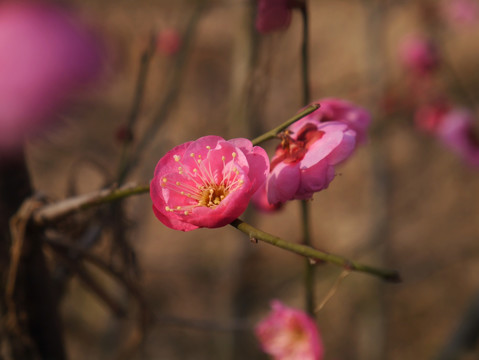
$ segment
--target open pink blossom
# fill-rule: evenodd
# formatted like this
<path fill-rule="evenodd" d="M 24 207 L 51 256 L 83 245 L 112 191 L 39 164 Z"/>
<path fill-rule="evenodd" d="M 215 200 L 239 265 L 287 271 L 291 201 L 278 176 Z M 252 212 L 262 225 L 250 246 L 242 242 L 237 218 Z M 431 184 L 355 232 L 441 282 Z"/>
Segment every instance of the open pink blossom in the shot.
<path fill-rule="evenodd" d="M 422 76 L 431 74 L 439 67 L 439 55 L 436 46 L 429 40 L 423 37 L 415 35 L 417 36 L 411 36 L 405 39 L 402 43 L 399 50 L 399 57 L 404 67 L 408 70 L 412 72 L 412 75 L 417 75 Z"/>
<path fill-rule="evenodd" d="M 158 35 L 157 40 L 157 47 L 160 53 L 168 56 L 172 56 L 176 54 L 179 50 L 181 45 L 181 37 L 179 33 L 176 29 L 172 28 L 162 30 Z"/>
<path fill-rule="evenodd" d="M 356 132 L 350 128 L 346 123 L 337 121 L 320 122 L 311 117 L 305 117 L 292 125 L 286 132 L 281 143 L 277 148 L 271 163 L 271 171 L 267 180 L 267 194 L 269 203 L 273 205 L 295 199 L 310 199 L 314 193 L 327 188 L 335 176 L 334 166 L 348 158 L 356 147 Z"/>
<path fill-rule="evenodd" d="M 154 213 L 161 222 L 172 229 L 187 231 L 202 227 L 213 228 L 220 227 L 228 224 L 244 212 L 253 194 L 264 182 L 269 170 L 269 159 L 263 148 L 253 146 L 249 140 L 240 138 L 227 141 L 217 136 L 205 136 L 195 141 L 187 142 L 172 149 L 158 162 L 151 182 L 150 191 Z"/>
<path fill-rule="evenodd" d="M 318 329 L 313 319 L 302 311 L 293 308 L 287 307 L 277 300 L 272 302 L 272 311 L 270 315 L 259 323 L 255 330 L 256 335 L 260 342 L 263 351 L 270 355 L 276 360 L 322 360 L 324 351 L 322 343 Z"/>
<path fill-rule="evenodd" d="M 60 8 L 49 5 L 19 1 L 0 3 L 0 152 L 11 152 L 21 147 L 24 137 L 36 133 L 57 118 L 54 113 L 81 87 L 95 79 L 101 70 L 102 60 L 102 52 L 98 42 L 79 20 L 70 13 Z"/>
<path fill-rule="evenodd" d="M 336 121 L 345 123 L 348 127 L 356 132 L 356 144 L 363 144 L 367 139 L 367 133 L 371 120 L 371 115 L 367 110 L 348 101 L 342 99 L 332 98 L 323 98 L 315 102 L 320 104 L 320 108 L 314 112 L 306 116 L 307 119 L 320 122 Z"/>
<path fill-rule="evenodd" d="M 474 126 L 474 117 L 472 113 L 465 109 L 455 108 L 446 113 L 443 117 L 437 129 L 437 135 L 441 142 L 455 153 L 468 164 L 475 167 L 479 167 L 479 135 L 477 130 Z"/>
<path fill-rule="evenodd" d="M 293 0 L 258 0 L 256 23 L 256 29 L 262 33 L 267 33 L 288 28 L 290 24 L 292 15 Z"/>

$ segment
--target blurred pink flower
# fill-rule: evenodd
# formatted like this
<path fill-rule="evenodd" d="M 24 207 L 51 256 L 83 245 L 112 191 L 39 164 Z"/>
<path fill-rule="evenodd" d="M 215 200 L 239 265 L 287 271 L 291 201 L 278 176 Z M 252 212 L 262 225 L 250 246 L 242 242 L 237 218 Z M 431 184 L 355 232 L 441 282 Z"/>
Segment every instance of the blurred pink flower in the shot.
<path fill-rule="evenodd" d="M 431 41 L 419 36 L 410 36 L 403 41 L 399 50 L 399 57 L 404 67 L 408 70 L 412 72 L 412 75 L 418 75 L 422 76 L 431 74 L 439 67 L 439 55 L 435 45 Z"/>
<path fill-rule="evenodd" d="M 356 143 L 356 133 L 344 123 L 337 121 L 319 122 L 309 117 L 305 117 L 292 125 L 284 135 L 281 143 L 277 148 L 271 163 L 271 171 L 267 180 L 267 196 L 270 204 L 282 203 L 294 199 L 310 199 L 314 193 L 327 188 L 335 175 L 334 166 L 348 158 L 354 150 Z"/>
<path fill-rule="evenodd" d="M 445 115 L 450 111 L 451 107 L 447 102 L 441 100 L 430 104 L 424 105 L 420 107 L 416 110 L 414 119 L 417 127 L 422 131 L 430 133 L 435 134 Z"/>
<path fill-rule="evenodd" d="M 445 0 L 442 4 L 442 8 L 444 15 L 452 24 L 464 25 L 468 25 L 477 24 L 479 17 L 479 6 L 476 0 Z"/>
<path fill-rule="evenodd" d="M 290 25 L 292 14 L 293 0 L 258 0 L 256 23 L 256 28 L 259 32 L 264 33 L 287 29 Z"/>
<path fill-rule="evenodd" d="M 97 77 L 101 69 L 102 61 L 102 53 L 98 42 L 72 14 L 52 6 L 21 2 L 0 4 L 0 152 L 12 152 L 21 147 L 24 137 L 36 133 L 49 123 L 56 119 L 55 112 L 71 97 L 73 92 Z"/>
<path fill-rule="evenodd" d="M 465 109 L 455 108 L 446 113 L 443 117 L 437 129 L 437 136 L 445 145 L 471 166 L 478 167 L 479 165 L 479 135 L 476 128 L 474 126 L 474 117 L 472 113 Z"/>
<path fill-rule="evenodd" d="M 173 28 L 168 28 L 170 29 L 165 29 L 161 31 L 158 35 L 157 40 L 157 47 L 160 53 L 168 56 L 172 56 L 176 54 L 179 50 L 181 45 L 181 37 L 178 31 Z"/>
<path fill-rule="evenodd" d="M 466 109 L 460 108 L 454 108 L 443 101 L 424 106 L 417 110 L 415 117 L 416 124 L 420 129 L 429 133 L 437 137 L 444 145 L 455 153 L 467 163 L 472 166 L 479 167 L 479 135 L 478 130 L 474 125 L 474 117 L 472 113 Z"/>
<path fill-rule="evenodd" d="M 194 141 L 188 142 L 174 148 L 161 158 L 156 167 L 150 189 L 154 213 L 161 222 L 172 229 L 188 231 L 202 227 L 213 228 L 220 227 L 228 224 L 244 212 L 253 194 L 265 181 L 269 168 L 269 160 L 265 151 L 259 147 L 253 147 L 249 140 L 240 138 L 227 141 L 217 136 L 206 136 Z"/>
<path fill-rule="evenodd" d="M 285 306 L 277 300 L 272 302 L 272 311 L 270 315 L 256 326 L 255 332 L 261 344 L 262 350 L 273 357 L 276 360 L 321 360 L 323 357 L 323 346 L 318 329 L 313 319 L 302 311 Z"/>

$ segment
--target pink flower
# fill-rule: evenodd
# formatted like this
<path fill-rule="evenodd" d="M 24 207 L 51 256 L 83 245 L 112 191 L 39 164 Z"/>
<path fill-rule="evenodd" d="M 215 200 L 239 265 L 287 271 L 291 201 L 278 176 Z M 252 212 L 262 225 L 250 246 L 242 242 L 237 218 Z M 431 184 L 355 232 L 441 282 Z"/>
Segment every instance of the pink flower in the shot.
<path fill-rule="evenodd" d="M 404 40 L 401 45 L 399 54 L 401 62 L 405 68 L 413 73 L 413 75 L 419 75 L 423 76 L 432 74 L 439 67 L 439 55 L 435 46 L 431 41 L 419 36 L 411 36 Z"/>
<path fill-rule="evenodd" d="M 227 141 L 217 136 L 206 136 L 194 141 L 188 142 L 172 149 L 158 162 L 151 185 L 150 190 L 155 215 L 164 225 L 177 230 L 188 231 L 202 227 L 213 228 L 220 227 L 228 224 L 244 212 L 252 195 L 265 181 L 269 168 L 269 161 L 266 153 L 261 147 L 253 147 L 249 140 L 240 138 Z"/>
<path fill-rule="evenodd" d="M 256 29 L 262 33 L 266 33 L 285 29 L 289 27 L 291 21 L 293 2 L 292 0 L 258 0 L 257 16 L 256 21 Z"/>
<path fill-rule="evenodd" d="M 357 144 L 365 141 L 367 128 L 370 122 L 370 116 L 367 111 L 346 101 L 337 99 L 326 99 L 318 101 L 322 107 L 315 112 L 292 124 L 283 136 L 282 142 L 277 148 L 271 163 L 271 172 L 268 177 L 266 187 L 268 202 L 273 205 L 295 199 L 310 199 L 314 193 L 327 188 L 335 175 L 334 166 L 345 160 L 351 155 Z"/>
<path fill-rule="evenodd" d="M 56 119 L 55 112 L 71 97 L 73 92 L 97 77 L 101 69 L 102 61 L 102 52 L 97 41 L 72 14 L 52 6 L 21 2 L 15 3 L 0 4 L 0 152 L 16 151 L 21 145 L 25 136 L 36 133 L 46 125 Z"/>
<path fill-rule="evenodd" d="M 261 344 L 262 350 L 273 357 L 276 360 L 319 360 L 323 358 L 323 346 L 319 332 L 314 321 L 307 314 L 302 311 L 284 306 L 282 303 L 276 300 L 271 303 L 272 309 L 271 314 L 257 325 L 255 332 Z"/>
<path fill-rule="evenodd" d="M 479 166 L 479 135 L 474 127 L 474 117 L 468 110 L 457 108 L 446 113 L 443 117 L 437 129 L 437 136 L 444 144 L 447 147 L 454 152 L 467 163 L 472 166 L 477 167 Z"/>
<path fill-rule="evenodd" d="M 181 44 L 181 37 L 176 29 L 171 28 L 169 29 L 165 29 L 158 34 L 157 43 L 157 47 L 160 52 L 161 53 L 168 56 L 172 56 L 176 54 L 180 48 Z"/>
<path fill-rule="evenodd" d="M 273 212 L 278 210 L 282 207 L 281 203 L 274 204 L 270 204 L 268 200 L 266 186 L 266 181 L 253 195 L 251 199 L 251 201 L 254 207 L 259 210 L 263 212 Z"/>
<path fill-rule="evenodd" d="M 469 25 L 476 24 L 478 20 L 479 16 L 479 5 L 477 4 L 477 0 L 444 0 L 442 6 L 443 12 L 445 17 L 453 24 L 464 25 Z"/>

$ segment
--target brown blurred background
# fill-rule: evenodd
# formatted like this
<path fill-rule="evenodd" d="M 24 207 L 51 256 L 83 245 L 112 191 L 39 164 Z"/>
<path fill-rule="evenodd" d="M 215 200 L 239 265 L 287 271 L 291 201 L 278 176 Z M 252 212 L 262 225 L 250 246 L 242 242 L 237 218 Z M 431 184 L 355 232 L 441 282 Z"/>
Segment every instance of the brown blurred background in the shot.
<path fill-rule="evenodd" d="M 372 110 L 373 122 L 370 140 L 346 163 L 328 189 L 315 195 L 312 203 L 315 247 L 369 264 L 400 270 L 403 283 L 390 285 L 368 275 L 353 273 L 341 282 L 334 296 L 317 315 L 327 359 L 438 359 L 472 304 L 479 308 L 479 175 L 436 141 L 413 128 L 412 111 L 401 99 L 405 92 L 396 49 L 403 36 L 416 31 L 431 31 L 421 10 L 425 1 L 311 0 L 310 5 L 311 84 L 313 98 L 342 97 Z M 301 107 L 300 66 L 301 18 L 295 13 L 289 30 L 263 36 L 254 31 L 254 2 L 243 0 L 211 1 L 200 7 L 195 0 L 68 1 L 103 34 L 110 53 L 110 66 L 102 84 L 88 95 L 86 103 L 67 115 L 64 126 L 29 144 L 27 154 L 35 189 L 57 200 L 71 194 L 98 190 L 117 170 L 122 146 L 115 136 L 130 112 L 142 52 L 148 46 L 150 34 L 175 27 L 188 43 L 185 51 L 172 57 L 156 52 L 150 63 L 143 104 L 134 130 L 133 149 L 153 120 L 160 123 L 155 137 L 141 153 L 139 163 L 126 180 L 145 184 L 151 179 L 156 162 L 171 146 L 209 134 L 250 138 L 287 120 Z M 304 259 L 265 244 L 251 244 L 248 238 L 231 227 L 183 233 L 167 229 L 153 215 L 148 195 L 127 199 L 128 234 L 140 269 L 140 286 L 154 316 L 142 345 L 130 358 L 137 359 L 264 359 L 252 331 L 254 324 L 268 313 L 271 298 L 299 308 L 303 306 L 302 276 Z M 72 359 L 128 358 L 128 351 L 122 349 L 135 326 L 139 307 L 128 293 L 112 279 L 98 272 L 99 281 L 131 310 L 125 318 L 115 318 L 108 307 L 73 277 L 62 306 L 65 323 L 67 347 Z M 443 27 L 440 44 L 444 57 L 457 75 L 454 79 L 446 69 L 438 74 L 446 91 L 457 103 L 469 105 L 462 91 L 466 90 L 476 105 L 479 82 L 477 70 L 479 25 L 463 28 Z M 294 242 L 300 239 L 299 204 L 290 203 L 280 212 L 268 215 L 251 210 L 243 216 L 262 229 Z M 342 270 L 329 264 L 316 266 L 316 296 L 318 304 L 331 289 Z M 383 106 L 386 96 L 402 93 L 390 109 Z M 477 348 L 459 359 L 479 359 Z M 114 244 L 114 237 L 106 235 L 103 241 Z M 267 144 L 270 154 L 276 143 Z M 101 243 L 94 251 L 102 255 Z"/>

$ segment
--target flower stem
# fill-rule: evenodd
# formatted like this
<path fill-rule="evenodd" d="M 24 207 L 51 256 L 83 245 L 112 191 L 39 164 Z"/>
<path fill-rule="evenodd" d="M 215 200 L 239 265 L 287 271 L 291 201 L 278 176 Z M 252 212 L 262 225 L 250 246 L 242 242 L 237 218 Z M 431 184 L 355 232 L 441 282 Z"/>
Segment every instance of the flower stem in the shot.
<path fill-rule="evenodd" d="M 310 97 L 309 69 L 309 32 L 308 30 L 309 24 L 307 7 L 306 0 L 300 8 L 303 22 L 303 37 L 301 51 L 302 73 L 303 99 L 303 104 L 305 105 L 311 102 Z"/>
<path fill-rule="evenodd" d="M 307 1 L 305 1 L 300 8 L 302 18 L 303 30 L 303 36 L 301 50 L 302 78 L 303 96 L 303 104 L 307 104 L 311 101 L 309 77 L 309 33 L 308 29 L 309 25 L 308 16 Z M 312 316 L 314 316 L 314 301 L 314 268 L 308 259 L 306 259 L 305 266 L 304 282 L 305 292 L 305 310 Z M 311 237 L 310 214 L 309 204 L 306 200 L 302 200 L 301 203 L 302 230 L 303 236 L 303 244 L 307 246 L 311 246 Z"/>
<path fill-rule="evenodd" d="M 384 269 L 374 267 L 349 260 L 340 256 L 324 252 L 305 245 L 288 242 L 278 237 L 262 231 L 250 225 L 239 219 L 235 219 L 230 225 L 231 225 L 247 235 L 252 239 L 263 241 L 272 245 L 308 258 L 314 260 L 319 260 L 339 266 L 350 271 L 356 271 L 366 273 L 370 275 L 376 276 L 388 282 L 400 282 L 401 280 L 398 272 L 394 270 Z"/>
<path fill-rule="evenodd" d="M 310 315 L 314 316 L 315 301 L 314 296 L 314 268 L 309 259 L 306 259 L 305 264 L 304 284 L 305 288 L 305 309 Z M 303 240 L 303 244 L 306 246 L 311 246 L 311 234 L 310 217 L 309 204 L 307 200 L 300 200 L 301 208 L 301 212 Z"/>
<path fill-rule="evenodd" d="M 282 124 L 275 128 L 267 132 L 252 140 L 252 145 L 258 145 L 263 142 L 274 138 L 283 130 L 295 122 L 315 111 L 320 108 L 320 104 L 312 104 L 307 107 L 302 111 L 291 118 Z"/>

